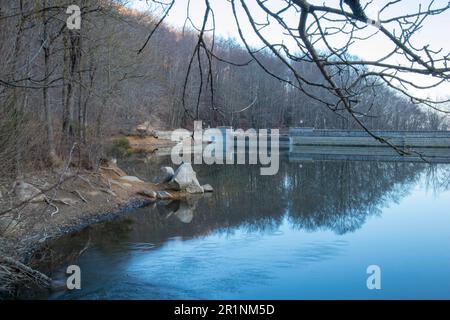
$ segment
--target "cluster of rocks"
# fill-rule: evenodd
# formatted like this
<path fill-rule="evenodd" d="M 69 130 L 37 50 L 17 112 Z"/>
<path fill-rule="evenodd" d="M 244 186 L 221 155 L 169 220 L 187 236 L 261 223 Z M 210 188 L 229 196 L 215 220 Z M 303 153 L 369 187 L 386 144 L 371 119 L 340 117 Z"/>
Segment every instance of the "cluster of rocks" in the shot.
<path fill-rule="evenodd" d="M 26 202 L 33 203 L 48 202 L 50 201 L 47 197 L 43 192 L 43 191 L 39 189 L 33 185 L 24 181 L 19 180 L 14 183 L 13 188 L 14 194 L 18 202 L 18 203 L 22 203 Z M 67 197 L 58 197 L 51 199 L 52 202 L 56 202 L 61 203 L 67 205 L 76 205 L 77 201 L 71 198 Z"/>
<path fill-rule="evenodd" d="M 165 185 L 167 190 L 179 191 L 183 191 L 192 194 L 199 194 L 207 192 L 213 192 L 212 186 L 208 184 L 202 185 L 198 181 L 196 173 L 193 169 L 191 163 L 182 163 L 175 172 L 172 167 L 162 167 L 161 170 L 162 174 L 160 178 L 160 183 Z"/>
<path fill-rule="evenodd" d="M 145 190 L 140 190 L 138 193 L 138 194 L 151 198 L 162 200 L 169 200 L 173 198 L 173 197 L 169 192 L 165 191 L 161 191 Z"/>
<path fill-rule="evenodd" d="M 170 192 L 183 192 L 189 194 L 200 194 L 213 192 L 212 186 L 208 184 L 202 185 L 198 181 L 197 176 L 190 163 L 182 163 L 176 171 L 171 167 L 166 166 L 161 168 L 161 173 L 157 180 L 161 191 L 156 191 L 144 188 L 136 192 L 139 194 L 150 198 L 162 200 L 170 200 L 174 198 L 173 194 Z M 136 177 L 130 176 L 123 176 L 118 179 L 123 186 L 127 183 L 145 182 Z"/>
<path fill-rule="evenodd" d="M 200 185 L 197 176 L 190 163 L 182 163 L 175 172 L 172 167 L 162 167 L 159 185 L 162 187 L 160 191 L 155 191 L 144 188 L 136 193 L 152 198 L 163 200 L 173 199 L 171 191 L 184 192 L 190 194 L 202 194 L 208 192 L 213 192 L 212 186 L 208 184 Z M 49 201 L 46 196 L 41 190 L 29 183 L 22 181 L 16 181 L 13 187 L 14 193 L 18 202 L 25 202 L 36 203 Z M 130 189 L 134 183 L 138 185 L 145 182 L 138 178 L 133 176 L 122 176 L 117 180 L 108 180 L 113 184 L 120 184 L 120 186 Z M 66 197 L 62 197 L 51 200 L 68 205 L 72 205 L 76 204 L 76 200 Z"/>
<path fill-rule="evenodd" d="M 151 126 L 150 122 L 147 121 L 139 125 L 135 128 L 137 134 L 141 136 L 150 136 L 156 138 L 158 138 L 158 134 L 156 130 Z"/>

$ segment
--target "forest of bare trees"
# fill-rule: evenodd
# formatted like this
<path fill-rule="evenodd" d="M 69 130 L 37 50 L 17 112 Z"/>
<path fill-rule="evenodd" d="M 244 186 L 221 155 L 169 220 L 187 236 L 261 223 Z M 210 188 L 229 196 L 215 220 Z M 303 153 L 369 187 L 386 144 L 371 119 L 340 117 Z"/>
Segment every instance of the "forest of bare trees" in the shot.
<path fill-rule="evenodd" d="M 424 162 L 449 163 L 448 135 L 450 131 L 450 52 L 447 31 L 450 2 L 443 0 L 422 0 L 417 2 L 402 0 L 0 0 L 0 298 L 20 297 L 22 289 L 31 289 L 30 283 L 50 291 L 59 284 L 36 267 L 48 256 L 32 253 L 64 235 L 73 234 L 92 224 L 117 218 L 137 208 L 152 206 L 156 207 L 137 220 L 137 231 L 147 243 L 185 236 L 193 237 L 240 226 L 264 230 L 290 223 L 292 229 L 333 231 L 341 235 L 360 231 L 368 218 L 380 214 L 384 206 L 396 203 L 419 182 L 433 187 L 433 191 L 449 190 L 450 170 L 444 165 L 430 165 Z M 163 131 L 178 128 L 193 129 L 195 120 L 203 120 L 203 128 L 214 127 L 281 129 L 282 145 L 271 143 L 270 156 L 280 155 L 272 146 L 282 146 L 280 173 L 269 177 L 256 175 L 257 167 L 230 166 L 225 170 L 216 166 L 192 168 L 188 162 L 173 169 L 174 161 L 164 157 L 174 144 Z M 292 127 L 357 130 L 354 147 L 335 140 L 333 147 L 327 130 L 322 138 L 326 143 L 311 142 L 296 153 L 293 147 L 296 143 L 286 132 L 314 132 L 310 130 L 287 130 Z M 399 136 L 415 135 L 424 141 L 417 150 L 402 136 L 397 143 L 381 130 L 448 130 L 444 132 L 426 132 L 442 143 L 431 144 L 423 132 L 395 133 Z M 409 227 L 412 235 L 404 239 L 409 247 L 425 219 L 408 224 L 416 216 L 408 215 L 405 220 L 384 224 L 394 231 L 395 223 L 401 226 L 399 235 Z M 430 248 L 443 262 L 446 257 L 433 249 L 442 246 L 443 236 L 430 243 Z M 175 179 L 185 168 L 191 185 L 183 187 Z M 92 240 L 109 238 L 101 224 Z M 92 245 L 90 236 L 77 251 L 78 257 Z M 121 242 L 121 231 L 113 226 L 113 238 Z M 226 37 L 222 24 L 228 24 L 233 31 Z M 428 215 L 439 209 L 417 207 Z M 447 220 L 433 220 L 432 227 L 445 224 Z M 420 234 L 425 239 L 436 232 L 431 230 Z M 204 142 L 218 146 L 215 138 Z M 178 221 L 173 230 L 170 219 Z M 408 210 L 420 202 L 410 202 Z M 304 152 L 316 148 L 317 154 Z M 420 201 L 428 199 L 418 192 Z M 396 154 L 380 154 L 386 150 Z"/>
<path fill-rule="evenodd" d="M 316 98 L 347 101 L 345 97 L 334 96 L 320 71 L 323 66 L 313 59 L 293 57 L 287 50 L 280 59 L 279 50 L 269 45 L 262 49 L 254 50 L 236 39 L 223 39 L 189 26 L 180 31 L 160 20 L 161 12 L 150 4 L 148 13 L 131 10 L 124 1 L 102 0 L 0 0 L 0 132 L 0 158 L 2 174 L 19 176 L 23 170 L 59 164 L 75 147 L 77 164 L 89 167 L 95 167 L 111 137 L 147 120 L 159 128 L 191 127 L 193 119 L 201 119 L 209 126 L 228 125 L 244 128 L 304 126 L 319 128 L 360 128 L 360 120 L 368 129 L 396 129 L 409 130 L 446 129 L 448 124 L 444 116 L 393 89 L 388 83 L 366 82 L 348 101 L 358 100 L 357 113 L 342 107 L 331 108 Z M 327 67 L 335 85 L 360 77 L 367 70 L 365 65 L 338 63 L 344 53 L 340 51 L 334 54 L 335 63 Z M 66 25 L 68 5 L 76 4 L 81 8 L 82 26 L 80 30 L 69 30 Z M 297 90 L 298 74 L 310 83 L 302 86 L 305 90 Z M 290 7 L 299 2 L 301 9 L 303 1 L 286 1 Z M 439 72 L 430 68 L 430 74 Z M 346 57 L 356 61 L 359 57 Z M 257 1 L 262 7 L 265 1 Z"/>

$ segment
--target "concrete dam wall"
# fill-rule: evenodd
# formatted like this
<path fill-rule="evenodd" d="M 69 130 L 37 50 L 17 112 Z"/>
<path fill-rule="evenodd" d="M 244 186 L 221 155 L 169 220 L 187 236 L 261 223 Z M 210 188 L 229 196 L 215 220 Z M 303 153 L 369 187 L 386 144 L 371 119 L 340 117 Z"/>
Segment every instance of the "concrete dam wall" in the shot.
<path fill-rule="evenodd" d="M 360 130 L 335 130 L 306 128 L 289 128 L 289 136 L 292 144 L 302 146 L 342 146 L 365 147 L 386 147 L 386 144 L 379 141 L 370 136 L 367 132 Z M 371 133 L 383 138 L 394 145 L 403 148 L 415 147 L 426 148 L 450 148 L 450 131 L 385 131 L 375 130 Z"/>

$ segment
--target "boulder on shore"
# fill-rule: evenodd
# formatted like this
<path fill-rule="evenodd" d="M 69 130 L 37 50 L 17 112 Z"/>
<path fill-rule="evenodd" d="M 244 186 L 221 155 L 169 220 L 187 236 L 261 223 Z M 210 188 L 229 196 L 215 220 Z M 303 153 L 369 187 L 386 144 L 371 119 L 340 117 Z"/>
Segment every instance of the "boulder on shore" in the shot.
<path fill-rule="evenodd" d="M 178 169 L 175 172 L 172 178 L 168 183 L 168 188 L 172 190 L 181 191 L 185 191 L 189 193 L 203 193 L 203 188 L 202 188 L 190 163 L 182 163 Z"/>
<path fill-rule="evenodd" d="M 41 190 L 30 184 L 23 181 L 17 181 L 14 186 L 14 192 L 18 199 L 20 203 L 21 202 L 29 201 L 34 203 L 38 202 L 42 202 L 46 200 L 46 198 L 44 194 L 43 194 Z"/>
<path fill-rule="evenodd" d="M 203 189 L 205 193 L 209 192 L 213 192 L 213 188 L 210 184 L 206 184 L 202 186 Z"/>
<path fill-rule="evenodd" d="M 171 167 L 167 167 L 167 166 L 165 167 L 161 167 L 161 174 L 159 178 L 158 179 L 158 183 L 166 183 L 170 181 L 173 177 L 175 173 L 173 168 Z"/>

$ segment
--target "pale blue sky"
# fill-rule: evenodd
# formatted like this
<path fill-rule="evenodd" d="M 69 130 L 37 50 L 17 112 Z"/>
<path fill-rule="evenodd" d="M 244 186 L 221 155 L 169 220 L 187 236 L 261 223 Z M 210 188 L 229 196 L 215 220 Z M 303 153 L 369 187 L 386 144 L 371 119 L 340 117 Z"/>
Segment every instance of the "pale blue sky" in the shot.
<path fill-rule="evenodd" d="M 443 48 L 444 52 L 450 52 L 450 11 L 439 16 L 431 17 L 414 39 L 414 45 L 421 47 L 426 44 L 430 44 L 430 48 L 435 49 Z M 231 4 L 225 0 L 210 0 L 215 14 L 216 26 L 216 34 L 226 38 L 230 37 L 240 39 L 231 9 Z M 365 41 L 358 41 L 352 47 L 351 53 L 370 60 L 375 60 L 385 55 L 392 46 L 391 42 L 381 34 Z M 429 0 L 415 1 L 406 0 L 386 11 L 380 18 L 384 19 L 410 12 L 416 12 L 420 4 L 428 4 Z M 177 0 L 167 20 L 169 24 L 181 28 L 185 22 L 187 14 L 186 9 L 188 0 Z M 263 34 L 268 40 L 278 43 L 282 41 L 291 48 L 295 48 L 293 41 L 282 34 L 281 29 L 274 24 L 269 28 L 265 28 Z M 252 31 L 244 12 L 242 8 L 238 7 L 239 16 L 246 38 L 253 46 L 258 47 L 261 43 Z M 204 0 L 190 0 L 190 17 L 197 26 L 201 25 L 204 9 Z M 438 97 L 450 96 L 450 85 L 443 86 L 424 92 L 415 92 L 421 96 Z M 255 0 L 245 0 L 256 20 L 264 21 L 265 15 L 257 5 Z M 378 9 L 382 7 L 389 1 L 385 0 L 374 0 L 366 11 L 370 17 L 376 18 Z M 136 9 L 145 10 L 148 6 L 145 0 L 130 0 L 130 5 Z M 298 14 L 293 13 L 285 17 L 285 21 L 294 27 L 298 26 Z M 428 83 L 431 78 L 413 75 L 407 79 L 422 84 Z M 391 63 L 403 64 L 408 62 L 401 57 L 397 56 L 392 59 Z M 273 9 L 282 2 L 278 0 L 272 0 L 266 3 Z M 326 4 L 330 6 L 339 7 L 339 0 L 327 0 Z M 434 7 L 441 7 L 447 4 L 447 0 L 436 0 Z M 334 40 L 336 45 L 345 39 L 336 36 Z M 311 0 L 310 2 L 321 4 L 324 0 Z M 368 32 L 376 32 L 375 28 L 371 26 Z M 362 0 L 363 4 L 369 2 Z"/>

